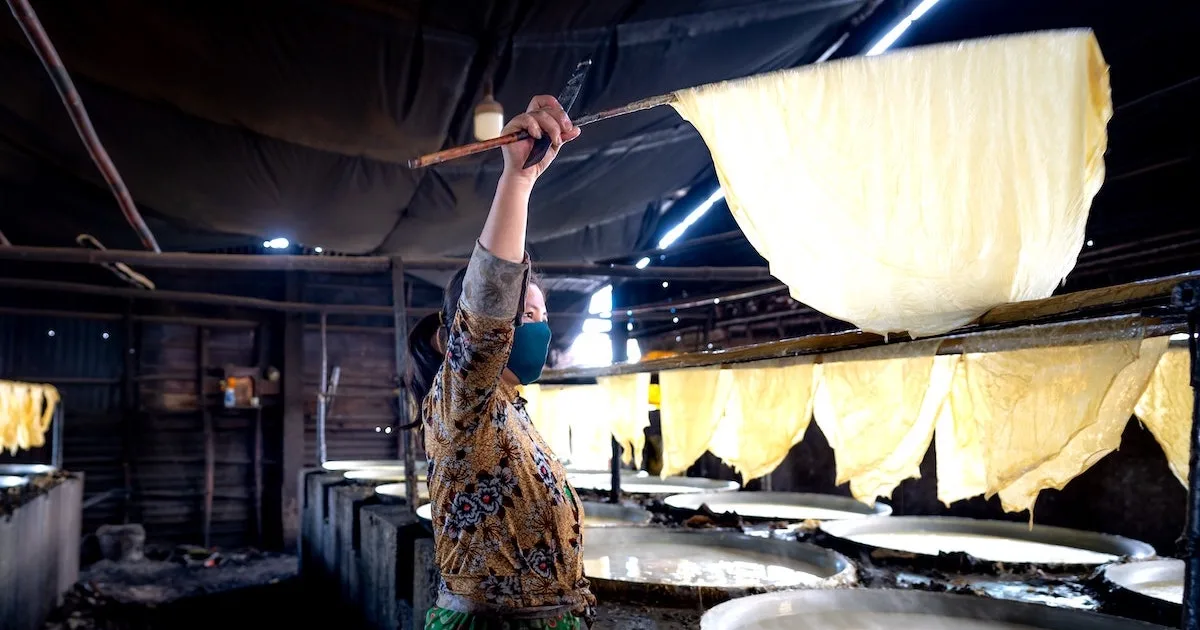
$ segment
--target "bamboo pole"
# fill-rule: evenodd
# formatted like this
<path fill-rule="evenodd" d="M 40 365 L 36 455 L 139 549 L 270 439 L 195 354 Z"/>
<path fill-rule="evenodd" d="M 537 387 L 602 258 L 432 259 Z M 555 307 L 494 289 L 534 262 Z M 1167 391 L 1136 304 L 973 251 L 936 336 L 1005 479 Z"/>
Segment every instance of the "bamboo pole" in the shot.
<path fill-rule="evenodd" d="M 93 161 L 112 191 L 126 219 L 134 229 L 145 247 L 156 254 L 162 251 L 141 216 L 122 178 L 103 145 L 94 128 L 80 96 L 53 44 L 28 0 L 8 0 L 8 4 L 35 53 L 47 71 L 80 137 Z"/>

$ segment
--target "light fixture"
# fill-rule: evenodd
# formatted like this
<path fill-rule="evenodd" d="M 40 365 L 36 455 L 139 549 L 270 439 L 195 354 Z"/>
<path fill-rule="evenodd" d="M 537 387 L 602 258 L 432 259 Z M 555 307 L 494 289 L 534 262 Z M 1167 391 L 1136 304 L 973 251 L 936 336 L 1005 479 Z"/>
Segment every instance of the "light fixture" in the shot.
<path fill-rule="evenodd" d="M 662 283 L 662 288 L 664 288 L 664 289 L 669 287 L 669 282 L 665 281 L 663 282 Z"/>
<path fill-rule="evenodd" d="M 1094 242 L 1092 239 L 1088 239 L 1086 242 L 1086 246 L 1090 247 L 1094 246 Z"/>
<path fill-rule="evenodd" d="M 49 329 L 47 333 L 49 337 L 53 337 L 57 334 L 56 333 L 53 329 Z"/>
<path fill-rule="evenodd" d="M 660 240 L 658 244 L 658 249 L 665 249 L 678 239 L 693 224 L 697 221 L 716 203 L 724 198 L 724 193 L 722 189 L 718 188 L 712 195 L 698 206 L 678 224 L 666 233 Z"/>
<path fill-rule="evenodd" d="M 714 305 L 719 304 L 720 304 L 720 298 L 714 298 L 714 302 L 713 300 Z"/>
<path fill-rule="evenodd" d="M 263 242 L 263 247 L 269 249 L 286 249 L 290 246 L 290 242 L 287 238 L 281 237 L 277 237 Z"/>
<path fill-rule="evenodd" d="M 388 426 L 390 427 L 386 427 L 384 431 L 386 434 L 390 434 L 392 431 L 392 427 Z"/>
<path fill-rule="evenodd" d="M 315 253 L 320 254 L 324 251 L 322 247 L 321 246 L 317 246 L 313 249 Z"/>
<path fill-rule="evenodd" d="M 649 257 L 643 257 L 634 265 L 638 269 L 643 269 L 647 267 L 651 261 Z"/>
<path fill-rule="evenodd" d="M 502 105 L 494 99 L 491 81 L 485 85 L 484 97 L 474 109 L 474 137 L 480 141 L 493 139 L 500 136 L 504 125 L 504 114 Z"/>
<path fill-rule="evenodd" d="M 675 316 L 677 317 L 673 317 L 672 322 L 673 323 L 678 324 L 679 322 L 679 317 Z"/>
<path fill-rule="evenodd" d="M 919 4 L 905 18 L 898 23 L 869 49 L 865 56 L 873 56 L 881 54 L 887 50 L 911 27 L 913 23 L 931 9 L 940 0 L 924 0 Z"/>
<path fill-rule="evenodd" d="M 102 335 L 102 339 L 106 340 L 110 338 L 110 336 L 108 332 L 103 332 Z"/>
<path fill-rule="evenodd" d="M 626 327 L 627 331 L 632 331 L 634 326 L 632 322 L 628 322 Z"/>

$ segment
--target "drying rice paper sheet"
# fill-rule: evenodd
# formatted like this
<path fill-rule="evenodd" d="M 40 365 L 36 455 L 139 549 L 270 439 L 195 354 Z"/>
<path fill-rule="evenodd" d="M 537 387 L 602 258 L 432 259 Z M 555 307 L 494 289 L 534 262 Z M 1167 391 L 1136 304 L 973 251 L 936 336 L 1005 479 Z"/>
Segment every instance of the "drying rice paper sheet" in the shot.
<path fill-rule="evenodd" d="M 1165 336 L 1145 340 L 1141 343 L 1138 358 L 1119 372 L 1101 406 L 1096 422 L 1077 433 L 1058 455 L 1026 474 L 999 492 L 1003 508 L 1010 512 L 1029 511 L 1031 518 L 1038 494 L 1045 489 L 1062 489 L 1069 482 L 1087 470 L 1101 459 L 1119 447 L 1123 432 L 1133 412 L 1135 404 L 1146 388 L 1152 373 L 1167 347 L 1168 340 Z"/>
<path fill-rule="evenodd" d="M 1194 400 L 1194 393 L 1189 382 L 1190 359 L 1186 348 L 1171 348 L 1165 352 L 1156 368 L 1144 393 L 1136 406 L 1136 415 L 1151 432 L 1165 453 L 1170 467 L 1177 479 L 1186 487 L 1188 482 L 1190 448 L 1189 448 Z"/>
<path fill-rule="evenodd" d="M 794 445 L 803 439 L 811 418 L 815 371 L 819 369 L 810 358 L 774 364 L 755 363 L 745 367 L 736 367 L 729 370 L 732 387 L 724 415 L 714 433 L 708 450 L 739 472 L 747 480 L 763 477 L 773 471 L 783 460 Z"/>
<path fill-rule="evenodd" d="M 1092 200 L 1103 181 L 1107 122 L 1112 114 L 1108 70 L 1092 32 L 1070 29 L 899 50 L 879 57 L 858 57 L 678 91 L 675 108 L 698 129 L 710 150 L 729 207 L 744 234 L 799 302 L 875 333 L 909 331 L 914 337 L 940 334 L 968 323 L 998 304 L 1048 297 L 1075 265 Z"/>
<path fill-rule="evenodd" d="M 662 477 L 683 473 L 707 450 L 725 409 L 733 384 L 731 371 L 718 368 L 696 368 L 661 372 L 659 376 L 661 396 L 660 408 L 663 456 Z"/>
<path fill-rule="evenodd" d="M 45 444 L 45 434 L 50 427 L 59 398 L 58 390 L 52 385 L 7 381 L 0 381 L 0 452 L 8 451 L 10 455 L 15 455 L 17 451 L 40 447 Z"/>
<path fill-rule="evenodd" d="M 947 396 L 957 356 L 936 356 L 939 341 L 926 341 L 845 352 L 823 358 L 814 413 L 817 422 L 835 452 L 837 484 L 850 483 L 851 493 L 856 498 L 872 505 L 878 496 L 889 497 L 902 480 L 920 476 L 919 467 L 933 437 L 935 422 Z"/>
<path fill-rule="evenodd" d="M 559 459 L 571 459 L 571 412 L 569 400 L 563 401 L 562 393 L 566 387 L 529 385 L 522 388 L 521 395 L 527 400 L 526 409 L 534 426 L 545 442 Z"/>
<path fill-rule="evenodd" d="M 640 467 L 642 451 L 645 441 L 645 430 L 649 425 L 649 407 L 650 373 L 639 373 L 635 374 L 598 378 L 598 384 L 606 393 L 611 420 L 612 436 L 623 448 L 622 460 L 626 464 L 634 464 Z"/>
<path fill-rule="evenodd" d="M 938 498 L 946 503 L 981 494 L 991 497 L 1061 455 L 1071 442 L 1102 419 L 1102 414 L 1119 413 L 1119 398 L 1108 401 L 1124 383 L 1121 373 L 1138 360 L 1142 343 L 1140 326 L 1125 317 L 1102 322 L 1024 328 L 967 338 L 963 343 L 963 353 L 953 379 L 949 399 L 937 424 Z M 1081 462 L 1068 463 L 1060 459 L 1061 471 L 1043 476 L 1036 474 L 1021 493 L 1009 492 L 1008 509 L 1026 509 L 1019 505 L 1034 499 L 1041 484 L 1052 476 L 1057 484 L 1072 470 L 1082 473 Z M 1059 345 L 1048 347 L 1021 347 L 1029 337 L 1054 338 Z M 1015 499 L 1017 493 L 1028 499 Z"/>

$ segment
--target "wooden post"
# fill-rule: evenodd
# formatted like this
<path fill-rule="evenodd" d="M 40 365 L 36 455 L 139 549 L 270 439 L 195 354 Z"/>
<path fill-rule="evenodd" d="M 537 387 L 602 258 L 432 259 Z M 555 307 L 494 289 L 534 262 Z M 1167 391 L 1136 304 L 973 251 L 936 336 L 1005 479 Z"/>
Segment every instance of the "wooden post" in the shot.
<path fill-rule="evenodd" d="M 1173 290 L 1172 305 L 1181 308 L 1187 316 L 1188 325 L 1189 371 L 1189 383 L 1193 391 L 1193 409 L 1191 430 L 1188 487 L 1188 500 L 1183 540 L 1185 552 L 1185 574 L 1182 607 L 1182 629 L 1187 630 L 1200 630 L 1200 479 L 1200 388 L 1200 288 L 1200 280 L 1183 283 Z"/>
<path fill-rule="evenodd" d="M 622 446 L 614 437 L 610 437 L 611 445 L 611 456 L 610 467 L 611 477 L 610 482 L 611 486 L 609 500 L 613 504 L 620 503 L 621 493 L 621 464 Z M 628 361 L 628 351 L 627 347 L 628 331 L 625 322 L 614 322 L 610 332 L 610 338 L 612 346 L 612 363 L 623 363 Z M 614 287 L 614 301 L 617 293 Z"/>
<path fill-rule="evenodd" d="M 122 347 L 123 363 L 121 396 L 122 454 L 122 465 L 124 476 L 124 495 L 122 499 L 122 519 L 124 523 L 130 523 L 133 502 L 134 452 L 134 442 L 136 438 L 135 421 L 137 407 L 135 399 L 136 387 L 135 379 L 136 359 L 136 327 L 132 312 L 132 302 L 127 302 L 124 318 L 124 333 L 122 337 Z"/>
<path fill-rule="evenodd" d="M 205 383 L 209 360 L 208 352 L 209 332 L 207 328 L 199 327 L 197 333 L 197 403 L 201 412 L 204 444 L 204 479 L 203 524 L 202 530 L 204 547 L 211 547 L 211 527 L 215 489 L 215 444 L 213 423 L 205 391 Z"/>
<path fill-rule="evenodd" d="M 411 423 L 409 416 L 409 396 L 407 379 L 408 363 L 406 295 L 403 262 L 400 257 L 392 257 L 390 266 L 393 302 L 395 363 L 398 392 L 397 409 L 398 448 L 404 459 L 405 471 L 406 496 L 409 508 L 415 511 L 419 497 L 417 485 L 416 452 L 418 447 L 414 428 L 404 428 Z"/>
<path fill-rule="evenodd" d="M 305 451 L 305 428 L 303 376 L 304 326 L 303 314 L 289 313 L 283 317 L 283 364 L 282 375 L 283 405 L 281 429 L 282 451 L 281 529 L 283 548 L 287 551 L 294 551 L 299 536 L 300 510 L 298 482 Z M 295 271 L 286 276 L 286 300 L 298 300 L 300 296 L 302 277 Z"/>
<path fill-rule="evenodd" d="M 254 429 L 254 451 L 253 455 L 255 528 L 257 545 L 262 548 L 264 541 L 263 504 L 263 466 L 264 450 L 263 417 L 262 399 L 255 408 Z M 256 378 L 260 379 L 264 377 L 269 363 L 268 346 L 268 332 L 266 324 L 260 324 L 255 330 L 255 350 L 257 373 Z"/>

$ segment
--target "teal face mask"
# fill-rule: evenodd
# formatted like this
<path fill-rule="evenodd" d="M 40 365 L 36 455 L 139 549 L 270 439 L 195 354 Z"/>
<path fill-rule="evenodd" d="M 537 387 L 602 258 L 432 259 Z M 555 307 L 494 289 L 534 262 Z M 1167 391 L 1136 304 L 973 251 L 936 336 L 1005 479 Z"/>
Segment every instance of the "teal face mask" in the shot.
<path fill-rule="evenodd" d="M 527 322 L 515 328 L 513 345 L 507 364 L 508 369 L 512 371 L 522 385 L 526 385 L 536 382 L 540 376 L 545 364 L 551 339 L 551 331 L 549 325 L 545 322 Z"/>

